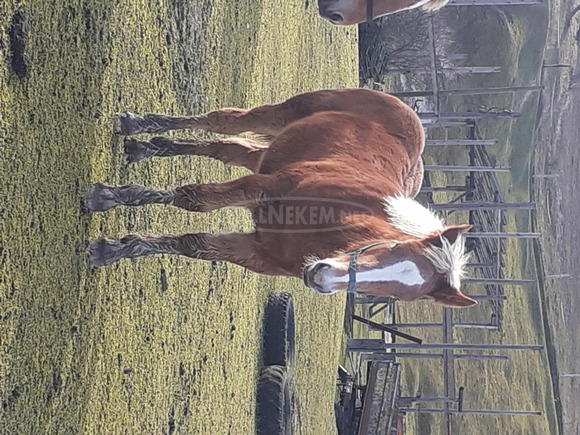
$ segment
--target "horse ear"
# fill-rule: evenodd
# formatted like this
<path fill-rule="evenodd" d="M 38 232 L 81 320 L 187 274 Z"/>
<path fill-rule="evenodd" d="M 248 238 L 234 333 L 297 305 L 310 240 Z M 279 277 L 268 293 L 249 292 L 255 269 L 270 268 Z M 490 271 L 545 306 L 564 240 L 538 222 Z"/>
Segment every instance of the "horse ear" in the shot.
<path fill-rule="evenodd" d="M 441 238 L 445 238 L 449 243 L 453 245 L 459 236 L 461 234 L 470 230 L 473 227 L 470 225 L 459 225 L 457 226 L 452 226 L 447 228 L 439 235 L 434 237 L 430 240 L 431 244 L 432 244 L 438 247 L 442 247 Z"/>
<path fill-rule="evenodd" d="M 447 285 L 437 290 L 430 295 L 434 301 L 445 306 L 452 307 L 466 307 L 471 306 L 478 303 L 473 299 L 469 298 L 460 291 L 448 285 Z"/>

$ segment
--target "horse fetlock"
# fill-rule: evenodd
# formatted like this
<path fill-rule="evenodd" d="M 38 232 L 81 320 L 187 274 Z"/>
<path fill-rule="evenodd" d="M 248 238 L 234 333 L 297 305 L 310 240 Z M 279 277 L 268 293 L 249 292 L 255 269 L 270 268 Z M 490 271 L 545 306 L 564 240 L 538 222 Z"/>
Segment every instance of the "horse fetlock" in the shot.
<path fill-rule="evenodd" d="M 126 139 L 124 143 L 124 155 L 123 160 L 125 164 L 131 163 L 135 163 L 146 158 L 157 155 L 158 148 L 154 146 L 148 141 L 141 141 L 134 139 Z"/>
<path fill-rule="evenodd" d="M 113 122 L 113 133 L 117 135 L 133 135 L 143 133 L 162 133 L 167 131 L 168 127 L 164 121 L 164 116 L 152 114 L 139 115 L 129 112 L 123 112 L 115 115 Z"/>
<path fill-rule="evenodd" d="M 99 267 L 106 266 L 123 258 L 125 258 L 123 244 L 118 239 L 102 238 L 91 242 L 89 251 L 90 253 L 90 265 L 95 268 Z"/>
<path fill-rule="evenodd" d="M 86 198 L 86 203 L 90 212 L 101 212 L 106 211 L 118 205 L 117 199 L 115 193 L 115 187 L 107 185 L 103 183 L 96 183 L 90 186 Z"/>
<path fill-rule="evenodd" d="M 151 204 L 172 204 L 175 196 L 174 191 L 158 190 L 153 190 L 141 185 L 134 185 L 112 186 L 101 183 L 95 183 L 89 189 L 87 196 L 87 205 L 90 211 L 94 212 L 105 211 L 119 205 L 128 206 L 135 206 Z"/>
<path fill-rule="evenodd" d="M 141 128 L 138 122 L 143 120 L 141 116 L 135 114 L 130 112 L 123 112 L 115 115 L 113 121 L 113 133 L 117 135 L 129 135 L 141 133 Z"/>

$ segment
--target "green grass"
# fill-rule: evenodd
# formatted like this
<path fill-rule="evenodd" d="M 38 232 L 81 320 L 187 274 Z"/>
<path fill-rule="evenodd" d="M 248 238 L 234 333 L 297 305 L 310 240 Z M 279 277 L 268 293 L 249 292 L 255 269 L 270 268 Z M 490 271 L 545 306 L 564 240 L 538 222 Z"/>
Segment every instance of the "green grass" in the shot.
<path fill-rule="evenodd" d="M 187 114 L 228 106 L 249 106 L 283 100 L 299 91 L 357 85 L 356 29 L 335 29 L 317 18 L 313 3 L 305 10 L 300 2 L 270 1 L 212 2 L 105 1 L 88 6 L 85 2 L 71 0 L 54 2 L 26 1 L 32 29 L 27 49 L 30 62 L 30 77 L 21 80 L 10 71 L 7 37 L 3 33 L 0 48 L 0 192 L 0 320 L 2 324 L 0 369 L 3 431 L 13 433 L 253 433 L 255 381 L 260 365 L 261 316 L 268 291 L 287 289 L 295 295 L 298 346 L 296 378 L 304 433 L 320 434 L 333 432 L 334 377 L 341 341 L 343 297 L 321 298 L 304 290 L 298 280 L 264 279 L 234 266 L 163 257 L 127 261 L 95 271 L 88 268 L 87 243 L 92 238 L 129 232 L 238 231 L 252 228 L 248 213 L 236 209 L 202 216 L 160 207 L 113 211 L 91 217 L 80 208 L 88 184 L 99 181 L 114 183 L 136 182 L 161 187 L 195 182 L 224 181 L 244 172 L 202 159 L 155 160 L 126 168 L 121 165 L 121 141 L 111 135 L 111 116 L 121 110 Z M 0 6 L 0 22 L 5 29 L 18 2 L 9 0 Z"/>

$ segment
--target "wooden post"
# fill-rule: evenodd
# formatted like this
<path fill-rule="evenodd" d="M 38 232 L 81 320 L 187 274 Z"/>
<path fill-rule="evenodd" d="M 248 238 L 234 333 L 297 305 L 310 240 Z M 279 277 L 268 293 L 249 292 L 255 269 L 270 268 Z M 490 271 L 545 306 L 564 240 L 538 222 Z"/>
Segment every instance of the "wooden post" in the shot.
<path fill-rule="evenodd" d="M 411 349 L 434 350 L 440 349 L 445 350 L 541 350 L 545 347 L 541 345 L 528 345 L 506 344 L 466 344 L 444 343 L 423 344 L 407 343 L 386 343 L 380 339 L 359 339 L 349 338 L 347 341 L 347 349 L 352 352 L 373 352 L 384 351 L 388 349 Z"/>

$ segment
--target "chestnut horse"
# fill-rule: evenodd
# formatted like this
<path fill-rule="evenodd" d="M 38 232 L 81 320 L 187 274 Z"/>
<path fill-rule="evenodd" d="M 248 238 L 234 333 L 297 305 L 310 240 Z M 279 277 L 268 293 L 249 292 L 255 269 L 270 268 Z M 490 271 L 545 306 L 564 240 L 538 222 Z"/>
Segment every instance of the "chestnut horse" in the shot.
<path fill-rule="evenodd" d="M 460 280 L 466 260 L 461 233 L 470 226 L 445 227 L 441 220 L 411 198 L 417 194 L 423 178 L 422 154 L 425 138 L 420 120 L 410 108 L 393 96 L 365 89 L 321 90 L 298 95 L 280 104 L 261 106 L 250 110 L 236 109 L 217 110 L 200 116 L 183 117 L 149 114 L 143 116 L 127 113 L 117 115 L 114 130 L 117 134 L 159 133 L 174 129 L 191 128 L 226 134 L 237 134 L 249 131 L 259 134 L 267 143 L 236 137 L 225 139 L 185 139 L 157 137 L 147 140 L 125 139 L 125 158 L 132 163 L 151 156 L 166 157 L 180 155 L 204 156 L 249 169 L 253 174 L 220 184 L 193 184 L 169 190 L 155 190 L 139 185 L 111 186 L 100 183 L 92 185 L 87 196 L 87 206 L 92 212 L 103 211 L 119 205 L 169 204 L 195 212 L 206 212 L 225 207 L 245 207 L 251 210 L 256 229 L 250 233 L 161 235 L 128 235 L 119 239 L 105 238 L 92 242 L 90 252 L 93 267 L 104 266 L 120 259 L 159 254 L 179 254 L 198 259 L 231 262 L 261 274 L 302 278 L 307 286 L 322 294 L 345 290 L 409 300 L 428 298 L 449 306 L 469 306 L 476 302 L 459 292 Z"/>
<path fill-rule="evenodd" d="M 319 0 L 319 14 L 324 18 L 337 25 L 350 25 L 365 22 L 372 22 L 373 19 L 405 10 L 418 8 L 421 7 L 425 10 L 432 11 L 442 8 L 449 0 Z"/>

